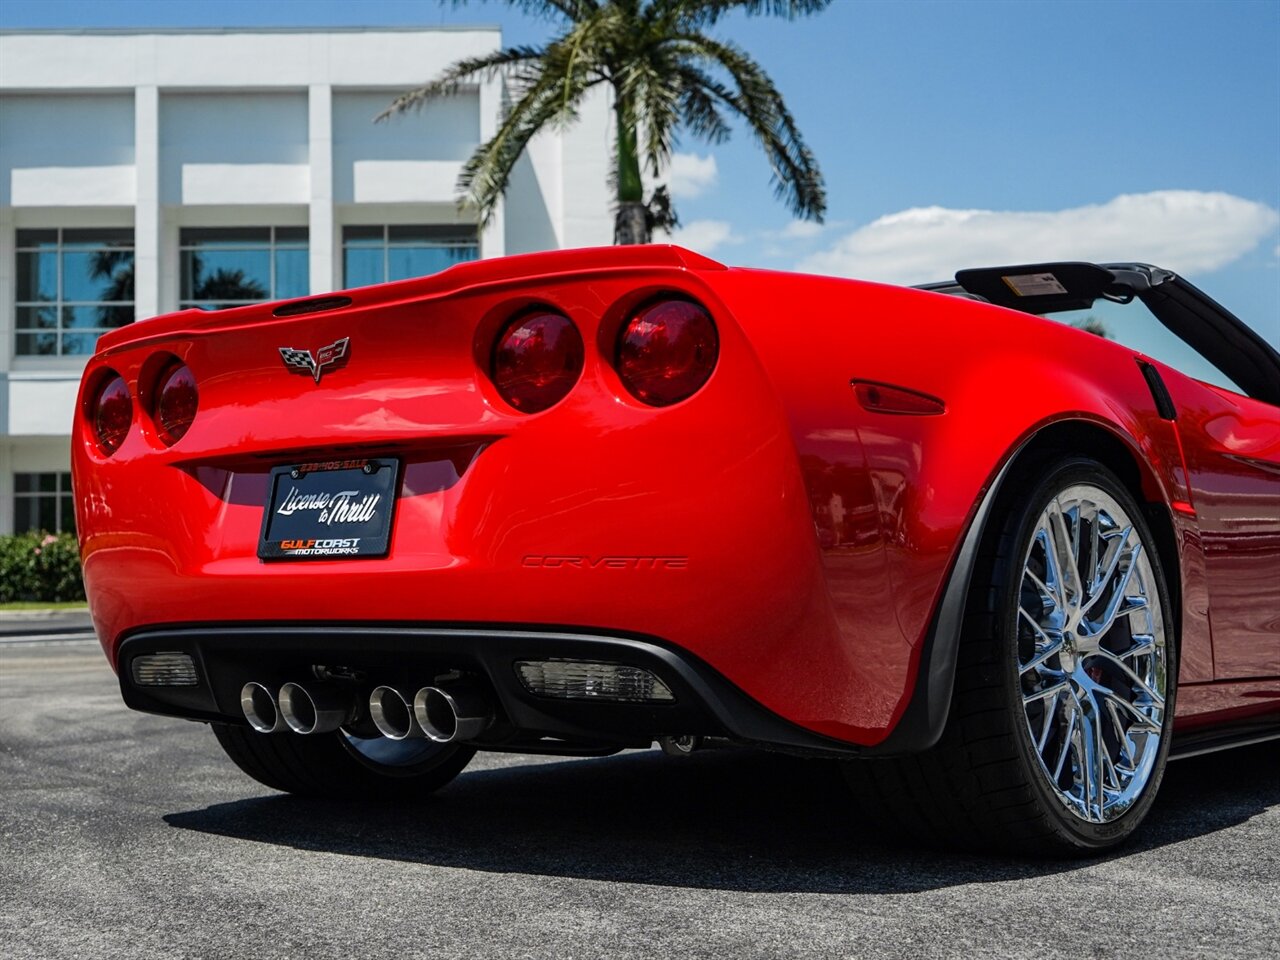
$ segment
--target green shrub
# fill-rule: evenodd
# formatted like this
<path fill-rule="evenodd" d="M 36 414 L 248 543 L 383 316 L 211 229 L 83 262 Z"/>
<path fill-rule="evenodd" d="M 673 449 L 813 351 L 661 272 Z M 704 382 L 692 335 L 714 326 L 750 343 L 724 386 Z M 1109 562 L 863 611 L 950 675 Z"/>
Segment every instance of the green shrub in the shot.
<path fill-rule="evenodd" d="M 81 600 L 85 598 L 80 566 L 79 549 L 75 536 L 68 534 L 53 535 L 42 532 L 32 532 L 17 535 L 0 537 L 0 603 L 20 601 L 57 602 Z"/>

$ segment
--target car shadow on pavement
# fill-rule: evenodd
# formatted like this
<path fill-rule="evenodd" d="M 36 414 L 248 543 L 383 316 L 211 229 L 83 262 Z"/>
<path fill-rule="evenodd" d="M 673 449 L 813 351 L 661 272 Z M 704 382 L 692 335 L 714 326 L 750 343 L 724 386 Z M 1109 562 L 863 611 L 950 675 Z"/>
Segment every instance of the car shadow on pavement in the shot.
<path fill-rule="evenodd" d="M 860 821 L 838 769 L 832 763 L 735 750 L 712 750 L 679 760 L 651 751 L 598 759 L 522 764 L 472 771 L 421 804 L 361 804 L 310 800 L 276 795 L 220 804 L 163 817 L 172 827 L 300 849 L 476 870 L 751 892 L 906 893 L 970 883 L 1015 880 L 1078 869 L 1096 860 L 1034 861 L 940 852 Z M 1280 804 L 1280 744 L 1267 744 L 1170 764 L 1160 798 L 1135 841 L 1113 856 L 1122 857 L 1222 830 Z"/>

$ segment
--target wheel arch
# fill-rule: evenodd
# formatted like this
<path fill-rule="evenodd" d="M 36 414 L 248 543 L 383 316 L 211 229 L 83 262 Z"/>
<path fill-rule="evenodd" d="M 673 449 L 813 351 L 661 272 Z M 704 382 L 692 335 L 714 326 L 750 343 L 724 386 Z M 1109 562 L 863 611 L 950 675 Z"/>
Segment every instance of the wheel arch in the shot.
<path fill-rule="evenodd" d="M 1114 425 L 1077 417 L 1066 417 L 1036 426 L 1009 451 L 984 490 L 961 541 L 930 624 L 921 654 L 910 702 L 889 736 L 868 752 L 867 756 L 897 756 L 923 751 L 937 743 L 945 729 L 955 684 L 955 673 L 973 572 L 982 543 L 995 532 L 991 520 L 1020 486 L 1019 482 L 1053 461 L 1078 455 L 1097 461 L 1112 472 L 1140 504 L 1151 529 L 1173 607 L 1174 639 L 1181 655 L 1181 568 L 1176 533 L 1158 473 L 1139 450 L 1138 444 Z"/>

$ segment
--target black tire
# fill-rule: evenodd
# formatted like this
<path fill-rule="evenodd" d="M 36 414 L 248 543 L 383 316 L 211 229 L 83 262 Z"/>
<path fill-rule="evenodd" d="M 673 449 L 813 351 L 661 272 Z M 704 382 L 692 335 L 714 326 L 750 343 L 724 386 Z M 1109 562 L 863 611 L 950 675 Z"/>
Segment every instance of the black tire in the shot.
<path fill-rule="evenodd" d="M 1147 814 L 1161 782 L 1169 748 L 1176 688 L 1177 648 L 1172 609 L 1155 542 L 1140 505 L 1113 473 L 1093 460 L 1075 459 L 1045 464 L 1011 479 L 984 538 L 969 594 L 953 699 L 946 729 L 937 746 L 916 756 L 845 763 L 845 775 L 866 813 L 926 842 L 1036 856 L 1080 856 L 1113 848 L 1130 836 Z M 1136 619 L 1163 645 L 1134 630 L 1134 618 L 1121 612 L 1102 633 L 1087 634 L 1092 624 L 1062 629 L 1061 652 L 1037 667 L 1041 649 L 1050 650 L 1056 640 L 1017 612 L 1036 602 L 1038 615 L 1049 618 L 1057 606 L 1033 579 L 1037 558 L 1047 556 L 1048 545 L 1036 528 L 1052 503 L 1092 488 L 1112 498 L 1141 544 L 1151 575 L 1136 556 L 1122 567 L 1132 566 L 1143 590 L 1158 598 L 1158 609 L 1134 607 Z M 1085 779 L 1084 731 L 1104 731 L 1091 741 L 1109 757 L 1117 795 L 1109 816 L 1105 789 L 1097 789 L 1097 811 L 1090 781 Z M 1135 673 L 1146 670 L 1150 686 L 1139 686 L 1102 654 L 1126 643 Z M 1103 568 L 1111 540 L 1076 548 L 1077 556 Z M 1114 579 L 1096 590 L 1101 607 L 1132 590 Z M 1140 710 L 1160 717 L 1158 744 L 1135 717 Z M 1075 522 L 1080 530 L 1107 529 L 1108 514 L 1096 514 L 1091 525 Z M 1126 799 L 1120 789 L 1129 767 L 1143 774 L 1128 781 L 1134 795 Z M 1092 690 L 1071 686 L 1081 671 L 1100 685 Z M 1163 687 L 1163 709 L 1148 694 Z M 1131 715 L 1118 701 L 1124 696 L 1137 706 Z M 1101 759 L 1099 771 L 1105 788 L 1107 760 Z M 1117 537 L 1116 556 L 1131 539 Z M 1050 766 L 1064 767 L 1056 780 Z"/>
<path fill-rule="evenodd" d="M 456 744 L 439 745 L 423 750 L 426 755 L 418 762 L 397 765 L 377 763 L 352 746 L 343 733 L 300 735 L 292 732 L 261 734 L 246 726 L 213 723 L 214 734 L 228 757 L 247 775 L 273 789 L 307 797 L 358 800 L 410 800 L 424 798 L 456 777 L 474 756 L 474 748 Z"/>

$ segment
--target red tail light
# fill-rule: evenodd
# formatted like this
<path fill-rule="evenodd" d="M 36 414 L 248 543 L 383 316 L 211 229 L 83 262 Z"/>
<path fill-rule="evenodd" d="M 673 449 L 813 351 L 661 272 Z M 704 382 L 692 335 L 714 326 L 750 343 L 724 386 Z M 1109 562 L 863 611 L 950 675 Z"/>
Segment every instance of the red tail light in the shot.
<path fill-rule="evenodd" d="M 637 399 L 654 406 L 668 406 L 690 397 L 706 383 L 715 367 L 718 353 L 718 335 L 712 319 L 704 308 L 693 301 L 672 299 L 653 302 L 641 308 L 624 327 L 619 338 L 616 361 L 616 369 L 624 385 Z"/>
<path fill-rule="evenodd" d="M 198 393 L 193 374 L 185 364 L 174 362 L 162 374 L 159 380 L 154 420 L 158 435 L 167 446 L 171 446 L 184 436 L 194 420 L 198 405 Z"/>
<path fill-rule="evenodd" d="M 124 442 L 133 421 L 133 403 L 127 385 L 121 376 L 113 373 L 101 382 L 90 408 L 90 416 L 96 439 L 102 452 L 108 456 L 112 455 Z"/>
<path fill-rule="evenodd" d="M 571 320 L 561 314 L 539 311 L 525 314 L 513 321 L 502 333 L 495 344 L 491 364 L 491 378 L 505 401 L 522 413 L 535 413 L 549 408 L 564 398 L 577 381 L 583 369 L 584 349 L 581 335 Z"/>

